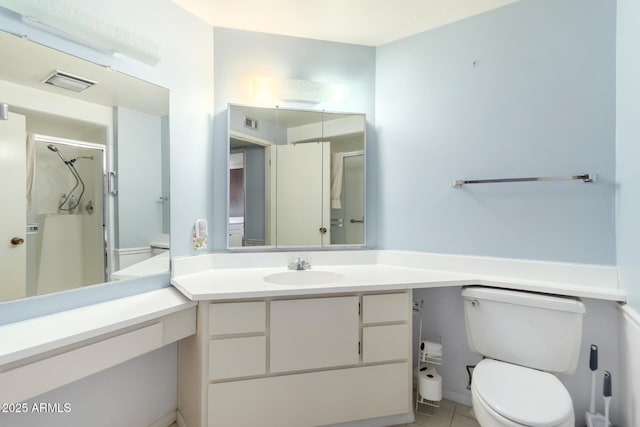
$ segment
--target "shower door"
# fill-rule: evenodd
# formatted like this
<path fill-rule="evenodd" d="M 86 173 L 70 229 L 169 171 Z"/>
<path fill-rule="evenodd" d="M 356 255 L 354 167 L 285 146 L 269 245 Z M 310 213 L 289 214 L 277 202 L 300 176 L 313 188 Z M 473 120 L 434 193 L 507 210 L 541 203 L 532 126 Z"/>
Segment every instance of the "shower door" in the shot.
<path fill-rule="evenodd" d="M 2 219 L 0 223 L 0 235 L 2 239 L 0 254 L 0 273 L 2 277 L 0 284 L 0 301 L 24 297 L 26 293 L 25 280 L 26 280 L 25 207 L 26 194 L 25 185 L 11 185 L 15 183 L 26 183 L 25 117 L 14 113 L 9 113 L 9 120 L 0 120 L 0 181 L 2 185 Z"/>
<path fill-rule="evenodd" d="M 31 267 L 27 272 L 27 293 L 39 295 L 105 282 L 105 254 L 104 187 L 105 149 L 104 145 L 39 135 L 35 135 L 36 170 L 32 206 L 27 212 L 27 221 L 38 230 L 29 235 L 27 261 Z"/>

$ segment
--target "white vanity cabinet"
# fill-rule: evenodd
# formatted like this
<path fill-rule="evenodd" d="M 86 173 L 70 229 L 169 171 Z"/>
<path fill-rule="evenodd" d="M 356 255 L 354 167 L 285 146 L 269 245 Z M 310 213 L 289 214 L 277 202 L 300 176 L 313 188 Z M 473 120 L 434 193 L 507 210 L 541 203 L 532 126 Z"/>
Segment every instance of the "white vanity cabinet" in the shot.
<path fill-rule="evenodd" d="M 359 298 L 355 296 L 275 301 L 270 302 L 270 373 L 277 373 L 354 365 L 359 362 L 358 344 L 359 340 Z"/>
<path fill-rule="evenodd" d="M 359 293 L 295 298 L 291 297 L 223 302 L 201 302 L 199 306 L 197 335 L 180 343 L 179 413 L 181 425 L 188 427 L 249 426 L 276 427 L 310 427 L 408 413 L 412 411 L 411 350 L 411 291 L 385 293 Z"/>

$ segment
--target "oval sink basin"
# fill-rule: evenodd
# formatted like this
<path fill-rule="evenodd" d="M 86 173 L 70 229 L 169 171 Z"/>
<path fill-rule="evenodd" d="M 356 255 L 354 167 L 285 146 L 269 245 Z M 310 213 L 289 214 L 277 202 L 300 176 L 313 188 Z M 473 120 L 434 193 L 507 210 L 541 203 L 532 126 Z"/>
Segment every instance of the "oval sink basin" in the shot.
<path fill-rule="evenodd" d="M 309 270 L 291 270 L 284 272 L 276 273 L 268 275 L 263 278 L 266 282 L 283 285 L 291 285 L 295 286 L 312 285 L 327 284 L 339 282 L 343 278 L 342 274 L 327 271 Z"/>

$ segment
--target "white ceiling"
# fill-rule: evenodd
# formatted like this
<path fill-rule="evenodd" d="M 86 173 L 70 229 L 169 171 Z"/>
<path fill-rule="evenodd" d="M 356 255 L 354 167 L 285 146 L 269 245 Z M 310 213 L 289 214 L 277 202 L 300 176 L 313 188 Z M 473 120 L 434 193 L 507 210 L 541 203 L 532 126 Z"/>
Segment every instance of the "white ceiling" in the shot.
<path fill-rule="evenodd" d="M 494 9 L 512 3 L 518 0 L 321 0 L 184 0 L 172 0 L 176 3 L 213 26 L 224 27 L 315 39 L 372 46 L 379 46 L 405 37 Z"/>

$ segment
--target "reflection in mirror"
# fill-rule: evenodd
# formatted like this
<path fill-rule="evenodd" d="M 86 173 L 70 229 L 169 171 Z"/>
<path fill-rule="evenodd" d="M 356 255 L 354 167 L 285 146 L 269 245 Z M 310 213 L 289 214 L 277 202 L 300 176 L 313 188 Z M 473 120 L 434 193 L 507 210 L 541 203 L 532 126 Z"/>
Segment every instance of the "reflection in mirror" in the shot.
<path fill-rule="evenodd" d="M 331 244 L 364 244 L 365 169 L 364 171 L 364 117 L 343 114 L 325 113 L 323 123 L 323 136 L 331 141 L 331 183 L 330 192 Z M 362 129 L 362 133 L 351 131 L 355 129 Z"/>
<path fill-rule="evenodd" d="M 112 280 L 168 272 L 168 171 L 164 166 L 168 153 L 168 90 L 7 33 L 0 33 L 0 53 L 4 61 L 0 71 L 0 101 L 8 105 L 8 120 L 0 120 L 0 177 L 2 181 L 3 219 L 0 223 L 0 238 L 4 239 L 0 255 L 0 272 L 3 278 L 0 288 L 0 301 L 55 292 Z M 91 86 L 80 91 L 80 82 L 64 76 L 58 78 L 62 86 L 44 82 L 57 70 L 81 77 Z"/>
<path fill-rule="evenodd" d="M 229 249 L 262 246 L 283 248 L 292 247 L 326 247 L 332 245 L 364 246 L 364 191 L 365 116 L 361 114 L 333 113 L 276 108 L 276 109 L 229 105 Z"/>

